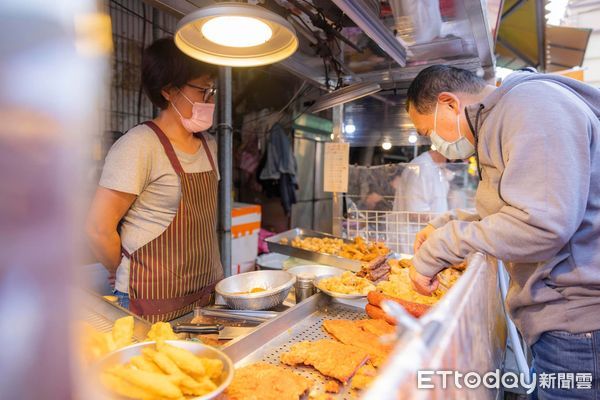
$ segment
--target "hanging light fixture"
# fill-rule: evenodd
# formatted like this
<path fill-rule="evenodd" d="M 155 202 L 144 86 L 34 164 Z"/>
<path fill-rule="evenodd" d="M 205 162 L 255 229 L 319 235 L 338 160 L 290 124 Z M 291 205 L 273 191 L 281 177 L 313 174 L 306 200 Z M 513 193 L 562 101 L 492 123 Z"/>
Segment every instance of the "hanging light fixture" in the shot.
<path fill-rule="evenodd" d="M 288 21 L 279 15 L 261 7 L 244 3 L 221 3 L 202 8 L 189 14 L 178 23 L 175 38 L 175 42 L 179 49 L 191 57 L 208 63 L 227 66 L 242 67 L 258 66 L 275 63 L 292 55 L 298 47 L 298 40 L 294 29 Z"/>

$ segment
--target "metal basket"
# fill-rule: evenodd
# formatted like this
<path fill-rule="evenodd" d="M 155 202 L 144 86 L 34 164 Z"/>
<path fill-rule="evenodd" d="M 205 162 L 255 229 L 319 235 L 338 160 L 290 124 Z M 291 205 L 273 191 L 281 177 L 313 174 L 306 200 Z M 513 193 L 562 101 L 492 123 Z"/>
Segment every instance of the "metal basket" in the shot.
<path fill-rule="evenodd" d="M 285 271 L 273 271 L 266 270 L 245 273 L 229 277 L 219 282 L 214 290 L 221 296 L 230 308 L 241 310 L 264 310 L 276 307 L 282 303 L 287 297 L 296 280 L 295 276 Z M 258 287 L 266 289 L 265 291 L 256 293 L 236 294 L 242 292 L 247 292 Z"/>

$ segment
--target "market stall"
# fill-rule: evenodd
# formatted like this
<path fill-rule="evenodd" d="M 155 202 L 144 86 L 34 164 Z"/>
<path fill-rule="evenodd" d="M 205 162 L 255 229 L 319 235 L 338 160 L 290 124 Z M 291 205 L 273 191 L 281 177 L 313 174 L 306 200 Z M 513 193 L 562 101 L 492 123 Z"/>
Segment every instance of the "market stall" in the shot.
<path fill-rule="evenodd" d="M 502 367 L 506 335 L 495 261 L 477 252 L 461 266 L 449 266 L 448 280 L 438 292 L 426 299 L 409 287 L 410 253 L 416 230 L 423 227 L 437 212 L 404 212 L 392 207 L 386 210 L 342 205 L 358 193 L 331 185 L 331 178 L 317 188 L 333 192 L 332 235 L 297 227 L 269 239 L 270 250 L 303 260 L 298 270 L 242 272 L 248 260 L 237 256 L 241 249 L 231 198 L 232 140 L 231 67 L 220 67 L 218 109 L 220 182 L 219 235 L 225 278 L 216 285 L 216 305 L 201 306 L 173 321 L 151 324 L 121 308 L 105 283 L 107 276 L 91 265 L 88 272 L 90 285 L 81 295 L 84 311 L 79 318 L 87 323 L 88 363 L 103 360 L 95 373 L 101 376 L 101 386 L 126 396 L 139 389 L 167 399 L 183 395 L 211 398 L 222 392 L 231 399 L 244 398 L 242 394 L 251 389 L 263 394 L 263 398 L 297 398 L 304 394 L 316 399 L 385 398 L 438 398 L 442 393 L 465 398 L 498 398 L 500 389 L 447 389 L 436 383 L 435 388 L 416 390 L 415 375 L 422 370 L 466 370 L 482 373 Z M 336 59 L 337 86 L 310 106 L 311 113 L 333 108 L 333 126 L 330 140 L 338 144 L 365 146 L 416 144 L 402 103 L 407 83 L 425 66 L 441 61 L 466 68 L 491 79 L 494 65 L 486 10 L 477 2 L 465 0 L 443 10 L 444 23 L 439 12 L 420 13 L 399 2 L 390 2 L 398 36 L 385 26 L 385 9 L 375 13 L 361 2 L 340 0 L 333 7 L 347 15 L 347 33 L 354 41 L 365 40 L 373 44 L 363 57 L 351 41 L 330 30 L 311 10 L 294 1 L 279 4 L 297 17 L 299 9 L 312 23 L 351 46 Z M 332 81 L 312 67 L 322 60 L 299 51 L 278 65 L 314 86 L 330 91 Z M 196 30 L 187 28 L 207 18 L 203 10 L 186 16 L 178 26 L 176 42 L 182 50 L 193 57 L 204 49 L 198 47 Z M 290 22 L 261 8 L 241 7 L 293 32 L 300 19 L 293 17 Z M 435 21 L 434 32 L 426 32 L 408 19 Z M 177 10 L 178 2 L 156 2 L 180 15 L 193 10 Z M 321 176 L 329 154 L 325 145 L 319 169 L 312 172 Z M 277 382 L 277 376 L 295 383 L 286 388 Z M 361 127 L 355 132 L 343 127 L 351 122 Z M 207 372 L 212 362 L 220 365 L 214 374 Z M 336 171 L 348 174 L 348 162 Z M 255 220 L 249 235 L 256 237 Z M 366 115 L 362 111 L 374 107 L 375 112 Z M 466 165 L 462 181 L 467 188 Z M 320 215 L 311 215 L 311 227 Z M 370 181 L 356 176 L 353 182 Z M 351 102 L 360 98 L 362 108 Z M 217 7 L 219 12 L 236 6 Z M 240 227 L 251 223 L 244 219 Z"/>

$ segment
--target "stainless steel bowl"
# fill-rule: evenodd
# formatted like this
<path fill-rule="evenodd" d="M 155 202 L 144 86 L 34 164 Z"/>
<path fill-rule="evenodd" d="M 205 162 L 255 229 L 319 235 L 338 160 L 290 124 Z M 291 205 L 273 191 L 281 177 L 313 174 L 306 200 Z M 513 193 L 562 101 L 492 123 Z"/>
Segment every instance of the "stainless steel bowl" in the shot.
<path fill-rule="evenodd" d="M 278 306 L 285 300 L 296 280 L 295 276 L 285 271 L 255 271 L 232 276 L 222 280 L 216 286 L 215 290 L 224 300 L 230 308 L 244 310 L 265 310 Z M 255 288 L 262 288 L 267 290 L 255 293 L 245 293 Z"/>
<path fill-rule="evenodd" d="M 217 349 L 198 342 L 175 340 L 166 341 L 169 345 L 188 350 L 198 356 L 213 359 L 220 359 L 223 363 L 223 372 L 220 378 L 218 387 L 212 392 L 202 396 L 195 397 L 189 400 L 207 400 L 215 398 L 227 388 L 233 379 L 234 373 L 234 367 L 230 358 L 224 353 Z M 142 354 L 142 349 L 149 346 L 154 347 L 157 342 L 152 341 L 148 342 L 144 342 L 125 347 L 107 355 L 96 365 L 97 371 L 97 377 L 105 369 L 117 364 L 125 364 L 133 357 Z"/>
<path fill-rule="evenodd" d="M 296 276 L 303 274 L 311 274 L 315 276 L 315 278 L 319 278 L 323 276 L 337 276 L 342 274 L 345 270 L 338 268 L 329 266 L 321 265 L 300 265 L 302 266 L 297 266 L 287 269 L 287 273 L 288 272 Z"/>

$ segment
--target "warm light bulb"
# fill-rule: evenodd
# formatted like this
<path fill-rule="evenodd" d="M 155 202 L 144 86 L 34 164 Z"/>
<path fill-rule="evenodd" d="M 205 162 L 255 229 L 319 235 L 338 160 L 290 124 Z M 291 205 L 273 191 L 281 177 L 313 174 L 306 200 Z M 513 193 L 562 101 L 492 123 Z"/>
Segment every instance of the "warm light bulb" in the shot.
<path fill-rule="evenodd" d="M 416 135 L 412 134 L 410 135 L 409 135 L 408 139 L 409 143 L 413 144 L 417 142 L 418 139 Z"/>
<path fill-rule="evenodd" d="M 223 16 L 213 18 L 206 22 L 201 29 L 202 34 L 210 41 L 223 46 L 232 47 L 250 47 L 260 45 L 266 42 L 271 38 L 273 33 L 271 28 L 267 24 L 260 20 L 255 18 L 236 16 Z"/>
<path fill-rule="evenodd" d="M 354 124 L 350 123 L 350 124 L 345 125 L 344 129 L 346 133 L 351 134 L 353 134 L 356 130 L 356 128 Z"/>
<path fill-rule="evenodd" d="M 387 141 L 386 141 L 382 143 L 382 148 L 385 150 L 389 150 L 393 147 L 392 146 L 391 142 Z"/>

